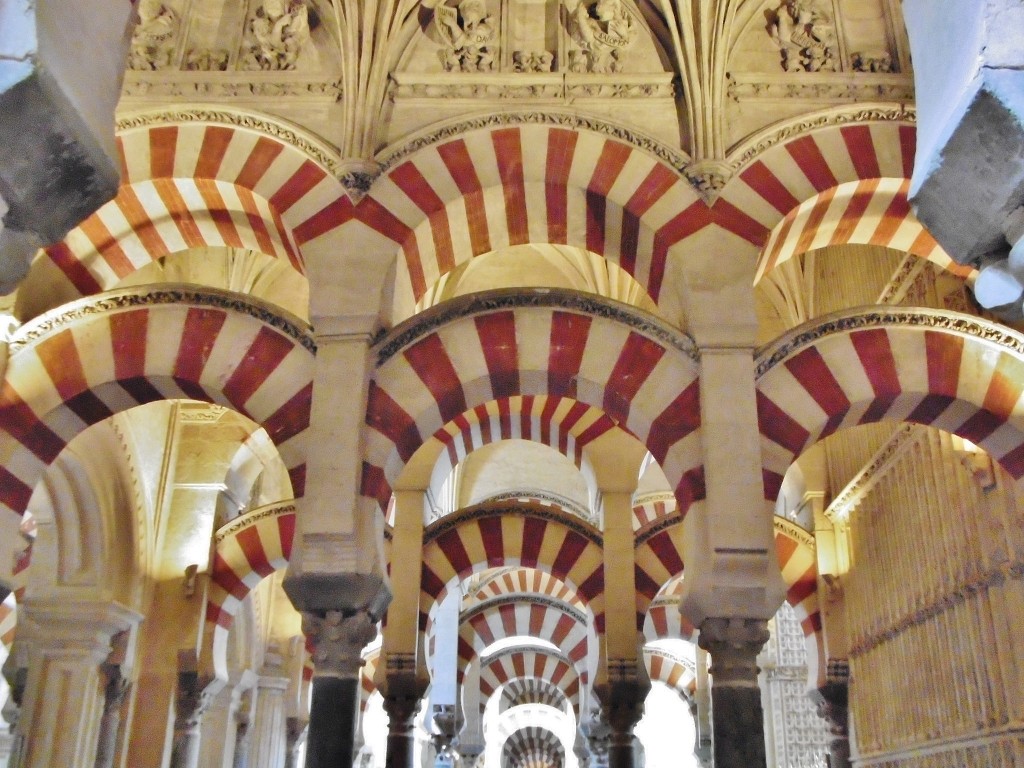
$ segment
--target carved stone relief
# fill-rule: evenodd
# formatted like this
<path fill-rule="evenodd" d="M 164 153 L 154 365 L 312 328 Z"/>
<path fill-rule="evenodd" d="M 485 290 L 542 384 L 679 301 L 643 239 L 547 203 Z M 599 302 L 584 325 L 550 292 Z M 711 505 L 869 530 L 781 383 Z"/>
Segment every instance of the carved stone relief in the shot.
<path fill-rule="evenodd" d="M 173 9 L 157 0 L 140 0 L 138 6 L 139 22 L 134 31 L 129 54 L 129 67 L 134 70 L 150 71 L 168 68 L 172 63 L 179 22 L 176 14 Z"/>
<path fill-rule="evenodd" d="M 489 15 L 483 0 L 462 0 L 457 7 L 441 4 L 435 10 L 435 20 L 438 31 L 445 45 L 438 53 L 445 71 L 478 72 L 487 72 L 494 69 L 497 52 L 497 25 L 493 17 Z"/>
<path fill-rule="evenodd" d="M 303 0 L 264 0 L 247 22 L 243 49 L 242 68 L 249 70 L 279 71 L 295 69 L 299 55 L 310 39 L 308 10 Z"/>
<path fill-rule="evenodd" d="M 594 3 L 579 0 L 570 20 L 570 33 L 580 49 L 569 51 L 569 69 L 574 72 L 613 73 L 622 71 L 624 53 L 636 39 L 638 22 L 619 0 L 598 0 Z"/>
<path fill-rule="evenodd" d="M 833 71 L 837 69 L 837 52 L 835 23 L 818 0 L 785 0 L 775 11 L 768 25 L 768 32 L 781 54 L 781 67 L 788 72 L 812 72 Z"/>

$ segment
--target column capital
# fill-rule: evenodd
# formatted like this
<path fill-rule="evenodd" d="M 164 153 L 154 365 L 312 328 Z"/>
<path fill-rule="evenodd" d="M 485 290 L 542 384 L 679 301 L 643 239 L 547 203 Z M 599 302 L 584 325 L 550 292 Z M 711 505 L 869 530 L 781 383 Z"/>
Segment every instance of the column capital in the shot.
<path fill-rule="evenodd" d="M 324 612 L 302 612 L 302 630 L 313 644 L 314 676 L 357 679 L 362 662 L 361 650 L 376 637 L 377 631 L 375 621 L 366 610 L 347 615 L 340 611 L 329 610 Z"/>
<path fill-rule="evenodd" d="M 134 629 L 142 620 L 142 614 L 112 601 L 89 601 L 79 602 L 31 599 L 24 602 L 20 636 L 28 642 L 29 648 L 53 657 L 60 656 L 91 656 L 96 664 L 104 662 L 112 651 L 112 639 L 116 634 Z"/>
<path fill-rule="evenodd" d="M 712 661 L 711 673 L 714 677 L 714 685 L 745 683 L 756 685 L 758 670 L 756 658 L 770 637 L 766 620 L 760 619 L 723 617 L 706 619 L 700 627 L 697 645 L 710 653 Z"/>

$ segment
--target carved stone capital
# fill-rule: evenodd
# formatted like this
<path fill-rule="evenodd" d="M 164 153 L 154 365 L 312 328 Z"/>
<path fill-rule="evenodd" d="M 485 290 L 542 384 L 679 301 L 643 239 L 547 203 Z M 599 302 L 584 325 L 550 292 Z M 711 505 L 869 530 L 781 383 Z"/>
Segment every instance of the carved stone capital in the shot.
<path fill-rule="evenodd" d="M 715 686 L 734 684 L 756 684 L 758 669 L 756 657 L 770 637 L 766 620 L 743 618 L 708 618 L 701 624 L 698 645 L 710 653 L 712 660 L 711 673 L 714 677 Z"/>
<path fill-rule="evenodd" d="M 422 698 L 428 687 L 429 681 L 414 674 L 402 673 L 388 673 L 378 686 L 384 698 L 384 709 L 389 718 L 389 732 L 393 734 L 410 734 L 414 726 L 413 721 L 421 706 Z"/>
<path fill-rule="evenodd" d="M 340 611 L 327 611 L 323 613 L 304 612 L 302 622 L 303 632 L 313 645 L 312 659 L 315 665 L 315 675 L 321 677 L 356 678 L 363 663 L 361 656 L 362 649 L 377 636 L 376 623 L 367 612 L 363 611 L 346 616 Z"/>
<path fill-rule="evenodd" d="M 373 183 L 382 171 L 382 165 L 374 160 L 356 159 L 345 159 L 340 162 L 338 170 L 338 178 L 353 203 L 358 203 L 369 191 Z"/>

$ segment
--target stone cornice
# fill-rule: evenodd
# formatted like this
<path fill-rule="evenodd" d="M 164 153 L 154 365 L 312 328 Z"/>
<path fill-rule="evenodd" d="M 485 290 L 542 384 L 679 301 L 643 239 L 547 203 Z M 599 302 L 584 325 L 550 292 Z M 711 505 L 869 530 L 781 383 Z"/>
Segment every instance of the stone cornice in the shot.
<path fill-rule="evenodd" d="M 316 354 L 316 346 L 310 328 L 297 318 L 252 297 L 228 291 L 185 284 L 164 283 L 157 287 L 149 286 L 120 289 L 76 300 L 45 313 L 20 327 L 9 342 L 12 355 L 24 348 L 88 317 L 142 307 L 191 305 L 215 308 L 246 315 L 277 330 L 303 347 L 312 354 Z"/>
<path fill-rule="evenodd" d="M 990 343 L 1018 356 L 1024 356 L 1024 335 L 1003 326 L 969 315 L 938 309 L 869 306 L 846 310 L 817 318 L 790 331 L 772 343 L 759 349 L 755 356 L 756 378 L 759 379 L 779 364 L 825 337 L 862 329 L 892 327 L 917 328 L 924 330 L 940 330 Z"/>
<path fill-rule="evenodd" d="M 404 349 L 427 335 L 456 320 L 503 310 L 525 308 L 555 308 L 619 322 L 667 347 L 675 348 L 695 362 L 699 362 L 699 351 L 690 337 L 669 326 L 653 315 L 620 302 L 576 291 L 560 289 L 499 289 L 459 297 L 427 309 L 395 327 L 376 343 L 373 351 L 378 368 Z"/>

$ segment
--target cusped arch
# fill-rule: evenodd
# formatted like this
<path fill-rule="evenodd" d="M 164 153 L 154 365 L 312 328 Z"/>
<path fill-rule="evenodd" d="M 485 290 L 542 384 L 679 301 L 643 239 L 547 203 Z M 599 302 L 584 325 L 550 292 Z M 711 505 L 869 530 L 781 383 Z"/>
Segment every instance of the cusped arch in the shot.
<path fill-rule="evenodd" d="M 205 245 L 246 248 L 287 260 L 298 272 L 306 272 L 307 244 L 351 219 L 351 204 L 335 175 L 338 161 L 331 150 L 301 130 L 265 115 L 224 109 L 210 110 L 199 109 L 139 114 L 119 121 L 117 144 L 123 181 L 117 196 L 44 253 L 82 297 L 104 291 L 135 270 L 165 255 Z"/>
<path fill-rule="evenodd" d="M 1024 335 L 972 316 L 942 310 L 911 308 L 867 308 L 837 313 L 796 328 L 756 354 L 757 398 L 762 450 L 765 500 L 772 510 L 788 466 L 808 447 L 843 427 L 886 420 L 913 422 L 949 431 L 982 447 L 1018 481 L 1024 474 L 1024 408 L 1019 404 L 1024 387 Z"/>
<path fill-rule="evenodd" d="M 520 125 L 473 127 L 418 148 L 394 161 L 357 209 L 360 220 L 395 243 L 402 264 L 396 287 L 396 301 L 411 308 L 440 276 L 476 256 L 506 247 L 534 242 L 572 245 L 601 255 L 623 268 L 641 284 L 656 303 L 660 294 L 668 248 L 695 227 L 706 224 L 706 208 L 691 185 L 677 170 L 644 149 L 579 125 L 571 128 L 525 122 Z"/>
<path fill-rule="evenodd" d="M 15 546 L 22 514 L 40 477 L 72 438 L 89 426 L 123 410 L 152 401 L 185 398 L 217 403 L 235 410 L 262 426 L 275 444 L 288 471 L 294 495 L 302 496 L 305 472 L 305 434 L 309 418 L 314 346 L 309 329 L 261 304 L 230 293 L 186 286 L 169 286 L 157 291 L 124 290 L 68 304 L 20 328 L 10 340 L 10 356 L 0 397 L 0 528 L 5 546 Z"/>
<path fill-rule="evenodd" d="M 683 510 L 705 494 L 699 436 L 698 362 L 692 341 L 645 313 L 574 291 L 545 291 L 495 291 L 464 297 L 427 311 L 395 329 L 373 349 L 378 364 L 370 384 L 366 424 L 361 507 L 367 515 L 387 508 L 392 486 L 416 451 L 431 437 L 441 435 L 446 425 L 479 405 L 510 397 L 540 396 L 572 399 L 598 410 L 643 442 L 665 471 Z"/>

